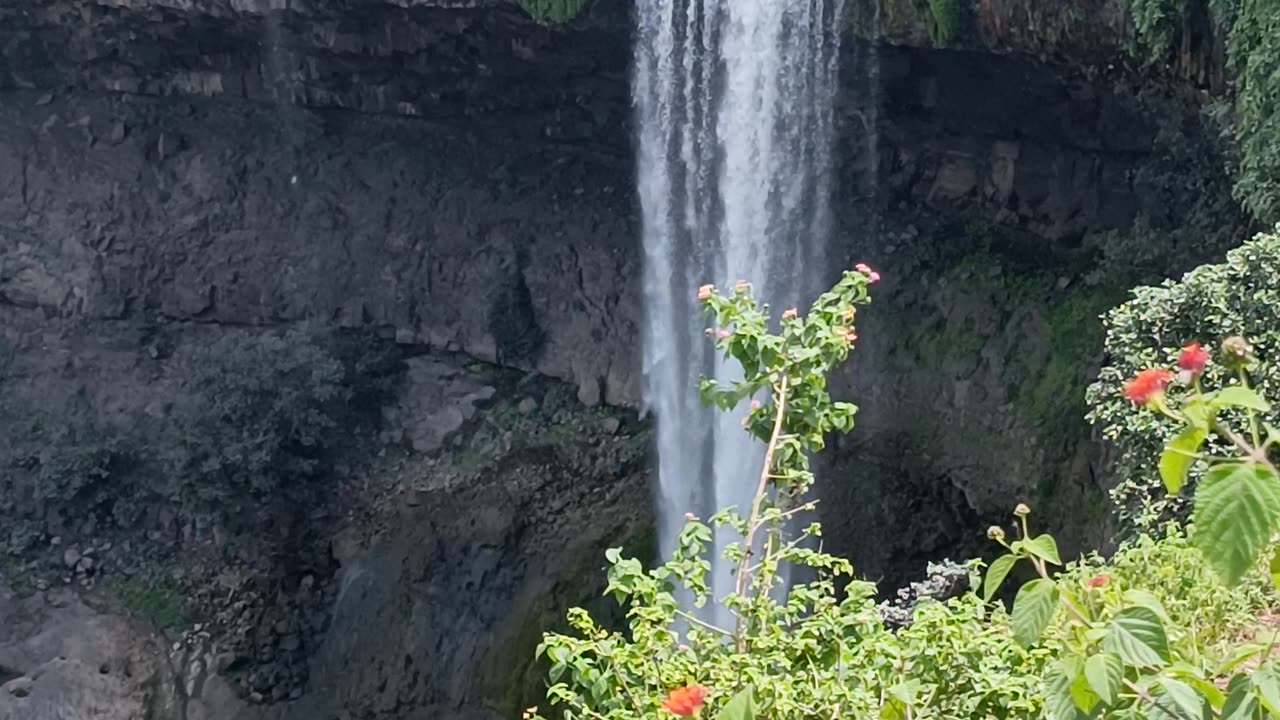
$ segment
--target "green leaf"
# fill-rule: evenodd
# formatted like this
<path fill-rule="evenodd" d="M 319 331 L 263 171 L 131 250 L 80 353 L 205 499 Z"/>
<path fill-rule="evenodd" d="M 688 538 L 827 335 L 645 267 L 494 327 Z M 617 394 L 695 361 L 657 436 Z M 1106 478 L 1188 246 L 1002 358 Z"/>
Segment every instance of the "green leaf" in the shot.
<path fill-rule="evenodd" d="M 1272 537 L 1280 512 L 1280 481 L 1271 469 L 1254 463 L 1238 462 L 1218 465 L 1211 468 L 1197 490 L 1193 518 L 1195 526 L 1194 543 L 1226 584 L 1235 585 L 1256 560 L 1261 550 Z"/>
<path fill-rule="evenodd" d="M 998 558 L 991 563 L 984 580 L 983 591 L 984 601 L 989 602 L 1005 579 L 1017 560 L 1016 556 L 1007 554 Z"/>
<path fill-rule="evenodd" d="M 1263 412 L 1270 412 L 1270 404 L 1252 389 L 1241 386 L 1231 386 L 1223 389 L 1216 394 L 1213 401 L 1216 406 L 1231 406 L 1245 408 Z"/>
<path fill-rule="evenodd" d="M 753 699 L 753 686 L 748 685 L 732 697 L 723 707 L 716 716 L 717 720 L 755 720 L 755 709 Z"/>
<path fill-rule="evenodd" d="M 1257 689 L 1257 693 L 1268 713 L 1275 715 L 1280 715 L 1280 680 L 1271 666 L 1264 666 L 1254 671 L 1250 679 L 1253 685 Z"/>
<path fill-rule="evenodd" d="M 1188 471 L 1196 459 L 1196 455 L 1207 436 L 1207 429 L 1203 427 L 1189 427 L 1168 443 L 1159 460 L 1159 472 L 1169 495 L 1176 495 L 1184 485 Z"/>
<path fill-rule="evenodd" d="M 1078 710 L 1087 714 L 1091 713 L 1099 704 L 1100 698 L 1091 688 L 1086 676 L 1082 672 L 1070 683 L 1069 690 L 1073 703 Z"/>
<path fill-rule="evenodd" d="M 1092 690 L 1108 705 L 1114 703 L 1122 686 L 1124 670 L 1123 662 L 1119 656 L 1109 651 L 1088 658 L 1085 664 L 1084 673 Z"/>
<path fill-rule="evenodd" d="M 1199 668 L 1184 662 L 1176 663 L 1168 669 L 1169 675 L 1183 681 L 1195 689 L 1208 703 L 1215 710 L 1220 708 L 1225 700 L 1225 694 L 1211 682 L 1202 677 L 1203 671 Z"/>
<path fill-rule="evenodd" d="M 1269 570 L 1271 581 L 1274 587 L 1280 589 L 1280 546 L 1277 546 L 1273 551 L 1272 557 L 1269 563 Z"/>
<path fill-rule="evenodd" d="M 887 690 L 892 696 L 908 706 L 914 705 L 917 701 L 919 694 L 923 687 L 922 681 L 917 680 L 910 680 L 894 685 Z"/>
<path fill-rule="evenodd" d="M 1222 720 L 1253 720 L 1258 708 L 1257 698 L 1250 692 L 1251 684 L 1245 675 L 1236 675 L 1231 680 L 1228 686 L 1226 698 L 1220 716 Z"/>
<path fill-rule="evenodd" d="M 1149 591 L 1140 589 L 1131 589 L 1124 592 L 1123 597 L 1124 601 L 1128 604 L 1147 608 L 1154 612 L 1163 622 L 1170 622 L 1169 617 L 1161 602 L 1154 594 Z"/>
<path fill-rule="evenodd" d="M 1053 537 L 1047 534 L 1043 534 L 1027 542 L 1025 546 L 1027 551 L 1047 562 L 1057 565 L 1062 565 L 1056 543 Z"/>
<path fill-rule="evenodd" d="M 1011 616 L 1011 623 L 1015 640 L 1026 648 L 1037 643 L 1052 617 L 1058 602 L 1058 590 L 1055 584 L 1047 579 L 1041 578 L 1029 582 L 1022 587 L 1017 594 Z"/>
<path fill-rule="evenodd" d="M 1063 666 L 1059 665 L 1050 669 L 1045 678 L 1045 708 L 1054 720 L 1080 720 L 1087 717 L 1084 713 L 1079 710 L 1071 691 L 1074 679 Z"/>
<path fill-rule="evenodd" d="M 1158 615 L 1147 607 L 1128 607 L 1117 613 L 1108 627 L 1108 632 L 1103 641 L 1103 649 L 1117 654 L 1128 664 L 1140 667 L 1159 667 L 1170 661 L 1167 635 Z"/>
<path fill-rule="evenodd" d="M 1216 418 L 1217 408 L 1212 404 L 1201 399 L 1193 399 L 1185 404 L 1182 409 L 1182 413 L 1188 424 L 1207 432 Z"/>
<path fill-rule="evenodd" d="M 1172 678 L 1160 678 L 1159 683 L 1165 692 L 1154 698 L 1154 708 L 1157 712 L 1151 713 L 1154 718 L 1169 718 L 1169 720 L 1202 720 L 1204 712 L 1204 701 L 1198 692 L 1186 684 Z"/>

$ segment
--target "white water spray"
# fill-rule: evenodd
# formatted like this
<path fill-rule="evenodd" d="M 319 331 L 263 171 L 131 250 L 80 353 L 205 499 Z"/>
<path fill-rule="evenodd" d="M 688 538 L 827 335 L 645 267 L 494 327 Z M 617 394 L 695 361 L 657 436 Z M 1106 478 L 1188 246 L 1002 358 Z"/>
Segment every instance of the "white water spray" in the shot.
<path fill-rule="evenodd" d="M 657 414 L 660 492 L 657 502 L 662 551 L 669 557 L 686 512 L 705 516 L 730 504 L 747 511 L 764 449 L 741 429 L 740 416 L 702 409 L 695 392 L 700 373 L 726 379 L 738 371 L 718 358 L 703 331 L 706 322 L 693 299 L 700 283 L 746 280 L 776 309 L 816 295 L 829 228 L 829 174 L 842 0 L 646 0 L 639 3 L 634 88 L 640 133 L 638 183 L 644 218 L 646 316 L 645 355 L 648 406 Z M 719 598 L 733 588 L 729 564 L 713 563 L 713 585 Z"/>

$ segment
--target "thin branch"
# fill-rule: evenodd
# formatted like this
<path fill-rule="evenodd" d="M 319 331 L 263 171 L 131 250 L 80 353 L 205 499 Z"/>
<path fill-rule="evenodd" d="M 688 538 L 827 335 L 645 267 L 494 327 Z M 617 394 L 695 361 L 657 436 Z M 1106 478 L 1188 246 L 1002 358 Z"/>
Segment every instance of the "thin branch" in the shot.
<path fill-rule="evenodd" d="M 734 633 L 706 622 L 687 612 L 677 609 L 675 612 L 678 616 L 695 624 L 703 628 L 730 638 L 736 637 Z"/>
<path fill-rule="evenodd" d="M 773 462 L 773 456 L 782 436 L 782 428 L 785 415 L 789 378 L 783 373 L 776 389 L 777 407 L 771 437 L 769 441 L 747 525 L 748 531 L 745 538 L 743 554 L 738 563 L 736 582 L 736 594 L 741 597 L 745 592 L 747 585 L 747 569 L 755 534 L 758 528 L 761 509 L 767 489 Z M 741 652 L 744 648 L 744 639 L 742 635 L 742 617 L 739 616 L 735 633 L 737 649 Z"/>

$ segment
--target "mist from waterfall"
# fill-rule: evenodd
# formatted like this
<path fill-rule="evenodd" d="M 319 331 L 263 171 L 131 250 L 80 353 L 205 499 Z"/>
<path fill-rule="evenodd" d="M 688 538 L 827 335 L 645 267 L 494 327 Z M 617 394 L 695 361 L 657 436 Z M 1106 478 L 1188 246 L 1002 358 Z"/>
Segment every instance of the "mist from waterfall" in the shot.
<path fill-rule="evenodd" d="M 638 184 L 644 219 L 646 318 L 645 337 L 646 401 L 657 420 L 660 489 L 657 504 L 662 552 L 669 557 L 686 512 L 706 517 L 721 507 L 735 505 L 745 514 L 763 460 L 763 446 L 742 431 L 740 414 L 712 412 L 700 406 L 695 389 L 700 373 L 727 380 L 740 370 L 718 357 L 704 332 L 705 320 L 694 301 L 697 286 L 709 282 L 728 287 L 738 280 L 751 281 L 757 296 L 779 309 L 810 299 L 819 289 L 830 226 L 829 179 L 842 0 L 648 0 L 639 4 L 634 86 L 639 133 Z M 734 579 L 717 551 L 712 570 L 716 598 L 731 592 Z"/>

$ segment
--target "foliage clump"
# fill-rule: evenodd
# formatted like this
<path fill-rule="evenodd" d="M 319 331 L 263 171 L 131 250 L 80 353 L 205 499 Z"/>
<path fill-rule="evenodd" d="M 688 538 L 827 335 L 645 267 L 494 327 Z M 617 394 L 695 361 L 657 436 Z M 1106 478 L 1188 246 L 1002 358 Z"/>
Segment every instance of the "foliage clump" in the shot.
<path fill-rule="evenodd" d="M 1235 193 L 1242 205 L 1259 220 L 1268 223 L 1280 222 L 1280 149 L 1273 140 L 1280 135 L 1280 96 L 1275 91 L 1276 78 L 1280 75 L 1280 4 L 1263 0 L 1210 0 L 1209 9 L 1217 30 L 1226 36 L 1228 66 L 1234 85 L 1234 131 L 1239 156 Z M 1131 9 L 1139 39 L 1152 60 L 1163 60 L 1168 56 L 1179 33 L 1187 31 L 1187 17 L 1193 6 L 1188 0 L 1131 0 Z"/>
<path fill-rule="evenodd" d="M 1151 413 L 1135 413 L 1121 394 L 1122 384 L 1140 369 L 1170 363 L 1173 349 L 1195 339 L 1215 343 L 1233 335 L 1248 337 L 1263 357 L 1280 352 L 1280 327 L 1274 309 L 1280 306 L 1280 235 L 1266 232 L 1227 254 L 1225 262 L 1200 266 L 1179 279 L 1133 290 L 1133 298 L 1106 315 L 1105 355 L 1109 359 L 1088 391 L 1089 417 L 1113 447 L 1111 473 L 1117 481 L 1112 491 L 1124 521 L 1131 526 L 1186 512 L 1186 498 L 1167 496 L 1152 471 L 1164 445 L 1177 430 Z M 1263 364 L 1253 370 L 1250 377 L 1264 395 L 1280 395 L 1280 365 Z M 1219 384 L 1232 376 L 1224 366 L 1214 365 L 1206 369 L 1206 381 Z M 1275 413 L 1268 415 L 1268 422 L 1280 422 Z M 1201 474 L 1200 468 L 1193 468 L 1193 478 Z"/>
<path fill-rule="evenodd" d="M 532 17 L 539 22 L 551 24 L 563 24 L 569 22 L 578 16 L 584 9 L 590 0 L 519 0 L 521 7 Z"/>
<path fill-rule="evenodd" d="M 651 569 L 611 549 L 608 590 L 626 612 L 626 631 L 610 629 L 579 608 L 568 613 L 574 634 L 547 633 L 539 652 L 549 663 L 548 699 L 553 715 L 571 720 L 708 715 L 719 720 L 849 717 L 907 718 L 1148 718 L 1273 717 L 1280 712 L 1280 676 L 1270 656 L 1275 637 L 1263 637 L 1257 615 L 1274 600 L 1267 573 L 1257 560 L 1280 521 L 1280 477 L 1264 452 L 1280 435 L 1243 437 L 1233 427 L 1259 428 L 1256 413 L 1270 408 L 1245 380 L 1211 393 L 1201 389 L 1217 378 L 1216 365 L 1243 372 L 1254 350 L 1242 341 L 1227 344 L 1215 364 L 1201 346 L 1187 346 L 1176 358 L 1177 373 L 1154 362 L 1122 387 L 1130 412 L 1171 419 L 1198 442 L 1175 441 L 1164 448 L 1158 470 L 1170 492 L 1178 492 L 1192 460 L 1211 461 L 1224 477 L 1201 488 L 1196 499 L 1198 527 L 1189 533 L 1176 528 L 1135 538 L 1108 560 L 1095 555 L 1065 563 L 1052 536 L 1032 533 L 1029 507 L 1018 505 L 1012 529 L 993 525 L 987 536 L 1004 550 L 970 592 L 942 601 L 922 597 L 901 629 L 883 619 L 871 584 L 856 579 L 849 562 L 812 548 L 822 528 L 812 523 L 791 537 L 788 520 L 813 506 L 801 497 L 812 481 L 807 453 L 821 449 L 824 434 L 851 428 L 854 408 L 827 396 L 824 379 L 858 337 L 853 327 L 855 305 L 863 304 L 876 273 L 861 265 L 803 316 L 794 308 L 781 314 L 779 333 L 742 283 L 727 298 L 704 285 L 698 298 L 711 310 L 717 347 L 743 367 L 743 380 L 727 384 L 702 381 L 702 396 L 725 410 L 750 401 L 744 428 L 767 445 L 753 505 L 745 517 L 729 507 L 705 522 L 690 515 L 671 560 Z M 736 566 L 734 590 L 717 598 L 709 581 L 713 536 L 741 538 L 720 550 Z M 1017 588 L 1011 611 L 996 599 L 1021 566 L 1034 578 Z M 787 587 L 786 565 L 804 567 L 813 580 Z M 1204 445 L 1210 432 L 1229 442 L 1225 449 Z M 539 708 L 529 708 L 526 719 L 543 718 Z M 1175 379 L 1191 390 L 1170 390 Z"/>
<path fill-rule="evenodd" d="M 178 484 L 170 492 L 184 502 L 212 502 L 233 499 L 261 498 L 317 477 L 322 455 L 336 433 L 347 394 L 344 384 L 346 371 L 342 363 L 306 332 L 295 330 L 282 335 L 226 336 L 197 351 L 191 361 L 191 401 L 178 409 L 171 422 L 177 437 L 166 465 Z"/>

